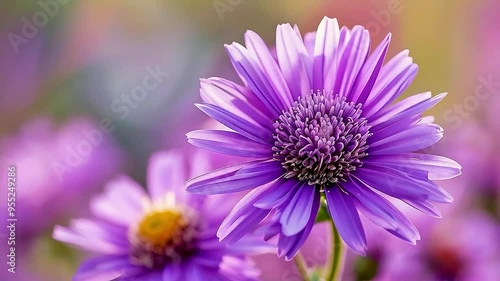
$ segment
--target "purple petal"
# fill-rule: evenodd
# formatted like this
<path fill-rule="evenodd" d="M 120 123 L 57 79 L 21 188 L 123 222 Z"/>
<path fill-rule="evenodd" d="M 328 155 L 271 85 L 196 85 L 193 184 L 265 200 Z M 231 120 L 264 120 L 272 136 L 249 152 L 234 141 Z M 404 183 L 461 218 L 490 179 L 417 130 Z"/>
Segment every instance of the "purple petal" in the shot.
<path fill-rule="evenodd" d="M 264 224 L 262 229 L 264 233 L 264 241 L 268 241 L 272 238 L 281 233 L 281 225 L 278 220 L 276 222 L 269 224 L 265 225 Z"/>
<path fill-rule="evenodd" d="M 226 253 L 225 252 L 225 248 L 230 248 L 224 244 L 219 242 L 218 239 L 210 239 L 213 240 L 215 244 L 216 242 L 218 246 L 219 247 L 210 249 L 205 249 L 203 248 L 199 250 L 195 256 L 191 257 L 190 261 L 194 262 L 199 265 L 207 267 L 216 268 L 218 267 L 221 261 L 221 256 Z"/>
<path fill-rule="evenodd" d="M 280 69 L 278 65 L 272 56 L 268 48 L 265 43 L 259 35 L 254 32 L 249 30 L 245 34 L 245 44 L 248 50 L 253 57 L 259 62 L 262 69 L 272 87 L 278 98 L 285 107 L 291 107 L 293 103 L 293 99 L 287 84 Z M 280 53 L 278 50 L 278 54 Z"/>
<path fill-rule="evenodd" d="M 378 140 L 376 138 L 374 142 L 369 144 L 369 154 L 372 155 L 396 154 L 414 152 L 428 147 L 438 142 L 444 136 L 444 131 L 438 124 L 417 124 L 405 130 Z"/>
<path fill-rule="evenodd" d="M 267 162 L 250 162 L 243 164 L 217 170 L 192 179 L 187 182 L 187 191 L 199 194 L 209 195 L 212 194 L 222 194 L 242 191 L 257 187 L 275 180 L 283 175 L 283 169 L 280 164 L 274 161 Z"/>
<path fill-rule="evenodd" d="M 211 231 L 204 231 L 207 232 L 202 234 L 202 238 L 198 238 L 197 247 L 198 251 L 202 252 L 207 251 L 205 252 L 209 253 L 212 251 L 216 251 L 226 247 L 227 246 L 219 242 L 219 240 L 215 237 Z"/>
<path fill-rule="evenodd" d="M 420 103 L 432 98 L 432 92 L 423 92 L 425 93 L 416 94 L 402 100 L 391 106 L 386 107 L 382 109 L 371 117 L 370 124 L 374 127 L 372 127 L 374 132 L 382 128 L 390 126 L 394 123 L 400 122 L 398 120 L 394 120 L 392 117 L 398 113 L 405 109 Z M 412 117 L 419 117 L 417 113 Z"/>
<path fill-rule="evenodd" d="M 124 278 L 141 275 L 147 272 L 144 267 L 136 266 L 130 264 L 128 255 L 118 256 L 110 256 L 106 255 L 89 259 L 81 264 L 74 276 L 73 281 L 90 281 L 111 280 L 115 280 L 116 278 L 126 280 L 128 280 Z"/>
<path fill-rule="evenodd" d="M 319 201 L 320 197 L 319 191 L 313 186 L 308 185 L 307 183 L 303 183 L 298 189 L 286 206 L 280 219 L 283 235 L 290 236 L 297 234 L 304 229 L 313 213 L 317 214 L 318 210 L 319 209 L 313 210 L 314 202 Z"/>
<path fill-rule="evenodd" d="M 220 241 L 229 244 L 233 244 L 249 232 L 254 230 L 257 226 L 272 210 L 260 209 L 253 206 L 255 202 L 267 188 L 266 186 L 258 188 L 251 191 L 240 200 L 222 223 L 216 235 L 220 238 Z"/>
<path fill-rule="evenodd" d="M 444 203 L 453 201 L 452 197 L 446 192 L 440 188 L 434 183 L 422 177 L 418 178 L 411 177 L 406 173 L 398 169 L 370 164 L 366 164 L 361 168 L 356 171 L 355 177 L 357 178 L 369 186 L 395 198 L 404 199 L 430 200 Z"/>
<path fill-rule="evenodd" d="M 303 42 L 303 39 L 299 28 L 298 25 L 294 24 L 293 29 L 298 38 Z"/>
<path fill-rule="evenodd" d="M 217 236 L 222 237 L 226 236 L 230 231 L 228 231 L 232 224 L 237 223 L 241 219 L 240 217 L 247 215 L 251 212 L 257 210 L 262 210 L 253 206 L 253 204 L 258 200 L 265 196 L 270 188 L 274 187 L 274 183 L 270 184 L 261 186 L 254 189 L 249 192 L 241 199 L 238 202 L 232 209 L 226 217 L 220 226 L 218 230 Z M 271 212 L 267 209 L 267 213 Z"/>
<path fill-rule="evenodd" d="M 414 64 L 412 58 L 408 56 L 408 51 L 406 50 L 400 53 L 383 66 L 380 72 L 379 77 L 374 86 L 371 93 L 366 102 L 364 108 L 364 112 L 365 116 L 369 117 L 396 99 L 411 83 L 415 77 L 418 71 L 418 66 Z"/>
<path fill-rule="evenodd" d="M 192 131 L 186 134 L 189 143 L 200 148 L 219 153 L 250 158 L 272 158 L 272 153 L 270 147 L 253 141 L 246 138 L 237 133 L 228 131 L 218 130 L 195 130 L 197 131 Z"/>
<path fill-rule="evenodd" d="M 288 236 L 282 235 L 279 237 L 278 246 L 279 250 L 278 254 L 279 258 L 284 256 L 286 261 L 291 261 L 295 256 L 306 241 L 309 236 L 315 223 L 311 222 L 306 225 L 305 229 L 300 232 L 296 235 L 292 236 Z M 314 218 L 311 218 L 311 221 L 314 221 Z"/>
<path fill-rule="evenodd" d="M 310 80 L 311 63 L 306 49 L 303 42 L 289 24 L 278 25 L 276 32 L 276 44 L 279 66 L 287 83 L 293 98 L 295 100 L 302 95 L 309 93 L 311 89 Z"/>
<path fill-rule="evenodd" d="M 317 212 L 311 212 L 311 215 L 306 226 L 302 231 L 295 235 L 291 236 L 287 236 L 282 233 L 279 238 L 278 245 L 278 253 L 279 257 L 285 256 L 285 260 L 290 261 L 298 252 L 308 238 L 315 223 Z M 318 210 L 320 205 L 320 200 L 313 200 L 312 210 Z M 282 214 L 277 213 L 279 218 Z M 270 233 L 266 234 L 268 237 Z"/>
<path fill-rule="evenodd" d="M 420 211 L 433 217 L 439 218 L 443 217 L 440 211 L 430 202 L 425 200 L 413 199 L 404 199 L 403 201 L 414 208 Z"/>
<path fill-rule="evenodd" d="M 276 93 L 271 82 L 262 69 L 259 62 L 255 60 L 251 53 L 241 45 L 237 43 L 234 43 L 230 45 L 225 45 L 227 52 L 236 71 L 237 71 L 244 82 L 261 101 L 274 116 L 279 116 L 280 112 L 286 108 L 286 106 L 280 98 L 280 94 Z"/>
<path fill-rule="evenodd" d="M 339 76 L 339 72 L 343 71 L 341 67 L 340 63 L 344 54 L 344 52 L 347 48 L 350 41 L 351 35 L 351 30 L 344 25 L 340 30 L 339 41 L 338 46 L 330 62 L 326 61 L 327 65 L 325 67 L 326 74 L 325 72 L 324 76 L 325 77 L 324 84 L 324 89 L 327 91 L 331 91 L 334 93 L 339 93 L 342 84 L 342 80 Z"/>
<path fill-rule="evenodd" d="M 295 194 L 298 188 L 300 188 L 301 184 L 300 182 L 294 179 L 285 179 L 281 178 L 271 185 L 260 198 L 255 201 L 254 206 L 263 209 L 270 209 L 275 208 L 280 206 L 284 203 L 289 201 L 291 196 Z"/>
<path fill-rule="evenodd" d="M 384 111 L 383 115 L 375 120 L 370 121 L 370 125 L 374 126 L 389 126 L 392 124 L 397 122 L 402 119 L 406 119 L 421 115 L 425 111 L 432 107 L 442 100 L 446 96 L 445 92 L 434 97 L 430 97 L 430 93 L 424 93 L 422 94 L 413 96 L 403 100 L 389 107 L 387 111 Z"/>
<path fill-rule="evenodd" d="M 106 227 L 105 224 L 83 219 L 71 221 L 71 227 L 67 227 L 55 226 L 52 235 L 54 239 L 63 242 L 73 245 L 85 250 L 97 253 L 106 254 L 112 254 L 116 255 L 121 254 L 127 254 L 129 250 L 126 237 L 123 233 L 126 233 L 126 229 L 122 229 L 122 233 L 116 231 L 112 231 L 110 227 Z"/>
<path fill-rule="evenodd" d="M 374 192 L 367 186 L 355 178 L 351 178 L 351 180 L 341 186 L 350 194 L 354 196 L 356 204 L 362 213 L 368 217 L 373 223 L 389 231 L 404 240 L 414 244 L 421 238 L 416 228 L 400 211 L 384 198 Z"/>
<path fill-rule="evenodd" d="M 418 95 L 416 98 L 412 97 L 407 98 L 393 105 L 389 109 L 389 116 L 394 119 L 401 118 L 406 118 L 417 115 L 421 115 L 421 114 L 435 105 L 439 102 L 446 97 L 447 93 L 442 93 L 432 97 L 430 97 L 426 100 L 415 103 L 418 99 Z M 427 93 L 423 93 L 424 96 Z"/>
<path fill-rule="evenodd" d="M 214 279 L 215 280 L 213 275 L 217 274 L 216 272 L 208 270 L 200 266 L 193 262 L 191 262 L 184 266 L 185 267 L 182 273 L 184 277 L 179 280 L 202 281 Z"/>
<path fill-rule="evenodd" d="M 340 46 L 339 48 L 340 32 L 337 20 L 324 17 L 319 25 L 315 36 L 310 33 L 306 35 L 305 42 L 310 42 L 311 38 L 315 38 L 315 41 L 313 51 L 314 58 L 313 63 L 313 76 L 312 74 L 313 81 L 312 90 L 333 90 L 333 87 L 338 67 L 338 58 L 340 55 Z"/>
<path fill-rule="evenodd" d="M 342 57 L 339 63 L 339 70 L 336 79 L 336 84 L 340 82 L 340 88 L 338 92 L 334 92 L 342 96 L 348 96 L 358 76 L 360 70 L 364 64 L 368 55 L 370 44 L 370 37 L 367 30 L 360 26 L 355 26 L 352 30 L 350 39 L 344 48 Z"/>
<path fill-rule="evenodd" d="M 329 212 L 340 235 L 346 244 L 355 252 L 365 256 L 367 248 L 366 239 L 359 215 L 355 207 L 353 200 L 350 195 L 341 192 L 339 188 L 335 186 L 328 188 L 325 193 Z"/>
<path fill-rule="evenodd" d="M 240 134 L 250 139 L 260 143 L 266 144 L 270 144 L 273 142 L 272 135 L 271 131 L 255 123 L 252 123 L 245 119 L 217 106 L 209 104 L 195 104 L 199 109 L 212 118 L 231 129 L 236 131 Z"/>
<path fill-rule="evenodd" d="M 312 62 L 314 59 L 314 52 L 316 36 L 317 32 L 309 32 L 304 35 L 303 42 L 307 51 L 309 58 Z"/>
<path fill-rule="evenodd" d="M 179 263 L 171 263 L 168 265 L 164 267 L 162 274 L 162 279 L 156 279 L 159 280 L 178 281 L 182 281 L 181 276 L 183 269 Z"/>
<path fill-rule="evenodd" d="M 260 271 L 256 267 L 253 261 L 249 259 L 228 256 L 224 256 L 221 264 L 220 265 L 220 272 L 224 277 L 229 279 L 220 280 L 223 281 L 225 280 L 230 281 L 255 281 L 260 280 Z"/>
<path fill-rule="evenodd" d="M 139 277 L 138 276 L 134 276 L 126 278 L 121 278 L 117 280 L 130 281 L 153 281 L 162 280 L 163 276 L 163 272 L 159 270 L 155 270 L 144 274 Z M 175 279 L 171 279 L 173 278 L 169 279 L 168 280 L 176 281 Z M 177 280 L 178 281 L 182 281 L 178 279 Z"/>
<path fill-rule="evenodd" d="M 400 119 L 394 122 L 389 122 L 392 124 L 385 123 L 381 125 L 376 125 L 370 128 L 370 132 L 373 134 L 370 138 L 370 142 L 374 142 L 391 136 L 393 135 L 409 129 L 411 127 L 416 124 L 424 124 L 426 123 L 421 123 L 422 117 L 417 115 L 415 116 L 403 119 Z"/>
<path fill-rule="evenodd" d="M 149 161 L 147 180 L 149 193 L 153 199 L 163 198 L 168 192 L 174 192 L 177 198 L 181 199 L 181 200 L 185 198 L 184 186 L 184 182 L 187 176 L 184 169 L 184 161 L 182 153 L 178 151 L 170 151 L 166 152 L 159 152 L 152 155 Z"/>
<path fill-rule="evenodd" d="M 228 110 L 234 114 L 243 118 L 250 122 L 254 122 L 265 128 L 272 129 L 272 124 L 273 120 L 270 119 L 270 114 L 268 110 L 252 92 L 247 88 L 242 87 L 230 81 L 220 78 L 200 79 L 200 96 L 205 103 L 209 103 Z"/>
<path fill-rule="evenodd" d="M 391 39 L 391 34 L 389 33 L 377 47 L 367 60 L 360 71 L 359 76 L 348 98 L 348 99 L 358 103 L 365 103 L 373 88 L 383 64 Z"/>
<path fill-rule="evenodd" d="M 251 233 L 241 238 L 238 242 L 231 245 L 231 247 L 226 247 L 225 249 L 228 253 L 242 255 L 256 254 L 275 253 L 276 251 L 276 245 L 272 243 L 265 242 L 260 235 L 256 235 L 255 233 Z"/>
<path fill-rule="evenodd" d="M 222 221 L 241 198 L 241 196 L 229 196 L 224 194 L 222 195 L 216 195 L 208 196 L 198 195 L 204 197 L 204 203 L 202 207 L 198 209 L 200 213 L 200 217 L 203 217 L 206 222 L 208 226 L 213 227 L 217 229 Z M 211 210 L 208 213 L 207 210 Z"/>
<path fill-rule="evenodd" d="M 148 197 L 143 188 L 131 179 L 125 176 L 120 176 L 115 179 L 108 182 L 105 188 L 105 192 L 97 197 L 91 200 L 90 207 L 93 214 L 108 221 L 127 226 L 139 218 L 142 210 L 142 205 L 141 200 Z"/>
<path fill-rule="evenodd" d="M 392 155 L 388 155 L 372 157 L 363 162 L 370 163 L 377 163 L 394 168 L 405 168 L 428 172 L 428 178 L 431 180 L 441 180 L 453 178 L 461 174 L 461 166 L 455 161 L 445 157 L 435 155 L 416 153 L 408 153 L 410 154 Z"/>

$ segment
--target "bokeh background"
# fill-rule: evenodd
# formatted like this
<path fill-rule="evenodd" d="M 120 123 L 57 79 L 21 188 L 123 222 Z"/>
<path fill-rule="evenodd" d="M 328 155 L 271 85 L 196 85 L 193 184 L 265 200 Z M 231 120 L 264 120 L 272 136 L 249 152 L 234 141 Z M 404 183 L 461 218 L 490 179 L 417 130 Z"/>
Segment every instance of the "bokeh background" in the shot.
<path fill-rule="evenodd" d="M 337 17 L 341 25 L 363 25 L 369 29 L 374 41 L 379 42 L 389 31 L 394 34 L 388 57 L 408 48 L 419 68 L 419 74 L 405 95 L 429 91 L 434 93 L 449 92 L 447 98 L 430 112 L 445 129 L 445 138 L 432 150 L 460 161 L 464 169 L 462 177 L 441 184 L 457 199 L 453 205 L 441 207 L 443 219 L 428 218 L 410 209 L 405 209 L 421 230 L 422 240 L 417 246 L 407 245 L 374 228 L 367 227 L 370 252 L 367 257 L 357 257 L 349 253 L 343 280 L 500 280 L 500 166 L 499 149 L 500 123 L 500 2 L 496 0 L 311 0 L 307 1 L 261 0 L 142 0 L 42 0 L 38 1 L 2 1 L 0 5 L 0 201 L 0 218 L 3 224 L 7 215 L 7 166 L 14 165 L 18 168 L 16 246 L 17 274 L 7 274 L 6 257 L 7 230 L 0 226 L 1 257 L 0 280 L 68 280 L 85 254 L 50 239 L 54 224 L 66 225 L 69 219 L 87 214 L 88 199 L 99 192 L 106 181 L 123 172 L 144 184 L 148 157 L 152 152 L 172 148 L 192 150 L 185 142 L 185 132 L 206 125 L 208 119 L 192 105 L 198 101 L 198 78 L 216 76 L 237 80 L 223 47 L 223 43 L 242 42 L 244 33 L 248 28 L 260 34 L 269 45 L 274 45 L 275 28 L 278 23 L 296 23 L 303 33 L 315 30 L 322 16 Z M 262 268 L 264 281 L 299 281 L 293 265 L 271 256 L 260 256 L 255 259 Z M 320 266 L 331 246 L 326 226 L 318 225 L 303 251 L 310 266 Z M 142 92 L 135 98 L 131 98 L 131 92 Z"/>

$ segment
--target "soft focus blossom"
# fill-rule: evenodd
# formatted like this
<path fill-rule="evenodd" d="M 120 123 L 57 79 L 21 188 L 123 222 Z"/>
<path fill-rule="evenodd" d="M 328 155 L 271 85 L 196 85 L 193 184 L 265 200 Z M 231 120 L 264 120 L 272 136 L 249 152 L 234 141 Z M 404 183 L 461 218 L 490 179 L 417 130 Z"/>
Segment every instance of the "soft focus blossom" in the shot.
<path fill-rule="evenodd" d="M 45 239 L 44 235 L 56 223 L 83 212 L 86 199 L 121 168 L 122 153 L 108 135 L 99 129 L 94 122 L 86 118 L 77 118 L 58 126 L 48 118 L 38 118 L 25 125 L 17 132 L 0 140 L 0 166 L 3 171 L 0 175 L 1 182 L 7 183 L 7 167 L 15 167 L 15 190 L 0 189 L 0 194 L 3 204 L 7 206 L 7 192 L 15 192 L 15 197 L 9 194 L 10 202 L 15 204 L 12 218 L 18 219 L 15 223 L 15 244 L 8 244 L 6 238 L 11 236 L 10 231 L 1 231 L 1 237 L 2 263 L 6 264 L 11 259 L 6 255 L 11 252 L 10 247 L 15 246 L 16 263 L 16 280 L 45 280 L 37 262 L 42 255 L 54 262 L 53 253 L 48 253 L 37 248 L 36 244 Z M 12 280 L 12 273 L 2 270 L 0 274 L 0 280 Z M 6 206 L 0 213 L 1 219 L 5 222 L 9 213 Z M 62 265 L 57 278 L 64 278 Z M 48 280 L 64 280 L 53 277 Z"/>
<path fill-rule="evenodd" d="M 450 179 L 460 174 L 460 165 L 444 157 L 415 152 L 432 145 L 441 139 L 444 130 L 431 119 L 422 117 L 423 112 L 444 98 L 444 94 L 433 97 L 427 92 L 393 103 L 411 83 L 417 73 L 417 67 L 408 55 L 408 51 L 403 51 L 384 64 L 384 60 L 390 41 L 390 34 L 370 53 L 370 34 L 361 26 L 339 28 L 336 19 L 324 18 L 317 31 L 301 37 L 298 28 L 285 24 L 278 26 L 276 40 L 277 58 L 273 58 L 267 46 L 256 33 L 249 31 L 245 34 L 246 48 L 237 43 L 225 46 L 230 58 L 245 87 L 221 78 L 202 79 L 201 84 L 201 95 L 204 102 L 196 105 L 205 113 L 232 130 L 206 130 L 194 131 L 187 134 L 189 142 L 199 147 L 221 153 L 252 158 L 256 160 L 216 171 L 189 181 L 187 191 L 202 194 L 219 194 L 252 189 L 235 207 L 222 224 L 217 234 L 223 241 L 230 244 L 240 239 L 249 230 L 267 217 L 271 223 L 265 238 L 279 235 L 279 255 L 291 260 L 311 232 L 323 195 L 326 199 L 330 214 L 342 238 L 353 251 L 363 255 L 367 250 L 366 241 L 358 210 L 379 226 L 407 242 L 414 243 L 421 237 L 413 224 L 379 193 L 400 199 L 427 214 L 438 215 L 432 202 L 452 202 L 451 196 L 431 180 Z"/>
<path fill-rule="evenodd" d="M 55 239 L 74 245 L 100 255 L 84 262 L 77 272 L 74 280 L 110 280 L 116 278 L 120 280 L 188 280 L 192 281 L 217 280 L 258 280 L 259 273 L 245 255 L 249 253 L 266 252 L 270 248 L 256 237 L 249 236 L 230 248 L 219 242 L 216 236 L 217 228 L 232 204 L 227 198 L 206 198 L 185 193 L 184 188 L 184 181 L 187 176 L 182 156 L 179 152 L 159 152 L 152 156 L 148 171 L 148 194 L 135 182 L 124 175 L 107 184 L 105 193 L 91 201 L 91 211 L 95 217 L 88 219 L 79 219 L 73 220 L 70 227 L 56 227 L 53 234 Z M 191 175 L 199 174 L 201 170 L 206 170 L 206 161 L 199 155 L 192 160 Z"/>
<path fill-rule="evenodd" d="M 16 216 L 20 222 L 17 231 L 18 238 L 35 233 L 45 227 L 49 227 L 57 219 L 76 214 L 78 210 L 82 210 L 82 200 L 87 197 L 118 171 L 122 157 L 120 151 L 110 137 L 90 120 L 85 118 L 76 118 L 60 126 L 56 125 L 48 118 L 39 118 L 21 127 L 19 132 L 0 140 L 0 163 L 3 171 L 7 171 L 7 167 L 14 166 L 16 170 Z M 7 173 L 0 173 L 1 182 L 7 182 Z M 6 189 L 1 189 L 2 198 L 6 201 Z M 0 214 L 5 215 L 5 211 Z"/>
<path fill-rule="evenodd" d="M 450 130 L 443 142 L 437 145 L 436 149 L 445 153 L 463 164 L 463 180 L 469 181 L 470 183 L 474 183 L 477 187 L 482 189 L 487 188 L 497 169 L 495 153 L 496 147 L 494 139 L 495 131 L 488 130 L 484 122 L 472 118 L 463 122 L 459 129 L 454 130 Z M 476 157 L 479 155 L 483 157 Z"/>
<path fill-rule="evenodd" d="M 498 280 L 497 268 L 500 261 L 500 244 L 498 240 L 500 236 L 500 225 L 489 216 L 479 212 L 475 211 L 437 222 L 422 219 L 418 225 L 422 235 L 425 239 L 415 247 L 405 247 L 401 245 L 396 245 L 387 240 L 377 238 L 379 253 L 377 258 L 378 270 L 373 280 L 383 281 L 388 280 L 457 280 L 470 281 L 474 280 L 491 281 Z"/>

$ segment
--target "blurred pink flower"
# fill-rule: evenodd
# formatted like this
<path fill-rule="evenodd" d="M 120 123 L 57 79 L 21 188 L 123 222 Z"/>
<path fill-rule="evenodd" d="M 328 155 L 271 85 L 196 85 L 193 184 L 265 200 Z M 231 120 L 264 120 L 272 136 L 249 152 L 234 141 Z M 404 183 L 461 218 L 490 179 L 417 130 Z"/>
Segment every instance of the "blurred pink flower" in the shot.
<path fill-rule="evenodd" d="M 404 280 L 408 281 L 427 280 L 452 280 L 471 281 L 475 280 L 488 281 L 495 281 L 497 277 L 497 270 L 500 265 L 500 243 L 498 239 L 500 232 L 500 224 L 489 216 L 481 212 L 469 210 L 463 214 L 452 216 L 448 213 L 446 219 L 436 220 L 416 213 L 412 219 L 419 229 L 423 239 L 415 246 L 384 238 L 380 231 L 372 230 L 369 237 L 370 251 L 366 257 L 350 256 L 343 280 L 367 280 L 381 281 Z"/>
<path fill-rule="evenodd" d="M 426 223 L 429 229 L 422 230 L 423 236 L 427 236 L 423 243 L 412 249 L 400 250 L 386 254 L 384 264 L 377 280 L 400 280 L 404 279 L 408 281 L 415 280 L 456 280 L 471 281 L 475 280 L 490 281 L 498 280 L 497 270 L 500 265 L 500 244 L 498 240 L 500 236 L 500 228 L 498 223 L 482 213 L 470 213 L 464 216 L 458 216 L 453 219 L 444 220 L 437 224 Z"/>
<path fill-rule="evenodd" d="M 258 271 L 246 255 L 271 252 L 272 247 L 255 235 L 244 240 L 233 247 L 229 247 L 219 242 L 216 234 L 218 226 L 234 202 L 223 197 L 203 197 L 186 193 L 184 189 L 184 181 L 190 174 L 205 170 L 208 166 L 204 158 L 192 157 L 191 161 L 184 161 L 184 155 L 177 151 L 156 152 L 150 159 L 147 177 L 147 192 L 136 182 L 124 175 L 118 177 L 106 184 L 106 191 L 90 202 L 91 218 L 72 220 L 69 227 L 55 226 L 53 234 L 54 239 L 67 243 L 98 255 L 81 264 L 73 279 L 78 280 L 180 280 L 199 281 L 210 280 L 245 281 L 260 280 Z M 191 164 L 189 170 L 185 169 L 187 163 Z"/>
<path fill-rule="evenodd" d="M 435 147 L 439 154 L 448 155 L 463 164 L 463 176 L 459 181 L 468 182 L 475 189 L 487 189 L 492 187 L 492 182 L 500 163 L 495 155 L 496 148 L 495 139 L 496 134 L 494 130 L 490 130 L 486 122 L 471 118 L 463 122 L 459 129 L 455 130 L 449 130 L 449 134 L 443 139 L 442 143 Z M 474 190 L 469 190 L 469 192 L 474 192 Z M 500 136 L 500 130 L 497 135 Z"/>
<path fill-rule="evenodd" d="M 1 169 L 0 178 L 3 182 L 7 182 L 7 170 L 9 166 L 15 166 L 16 172 L 16 211 L 15 215 L 18 220 L 17 236 L 26 237 L 52 225 L 55 219 L 72 215 L 78 212 L 80 206 L 85 206 L 85 199 L 112 175 L 119 170 L 121 159 L 121 153 L 107 133 L 95 125 L 92 121 L 85 118 L 77 118 L 57 128 L 49 118 L 39 118 L 23 126 L 18 133 L 0 140 L 0 165 Z M 2 198 L 7 199 L 7 189 L 2 188 L 0 192 Z M 6 212 L 1 212 L 4 217 Z"/>

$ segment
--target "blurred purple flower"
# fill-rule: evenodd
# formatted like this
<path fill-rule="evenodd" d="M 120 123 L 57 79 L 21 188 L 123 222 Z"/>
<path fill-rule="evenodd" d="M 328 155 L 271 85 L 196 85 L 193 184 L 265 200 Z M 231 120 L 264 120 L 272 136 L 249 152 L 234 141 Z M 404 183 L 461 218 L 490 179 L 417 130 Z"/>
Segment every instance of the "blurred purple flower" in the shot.
<path fill-rule="evenodd" d="M 187 133 L 188 141 L 194 145 L 215 152 L 256 159 L 189 180 L 187 190 L 198 194 L 216 194 L 236 192 L 252 189 L 236 206 L 221 225 L 218 234 L 222 241 L 231 244 L 245 235 L 246 231 L 268 217 L 272 223 L 265 238 L 279 235 L 279 255 L 289 260 L 295 255 L 308 236 L 314 224 L 322 196 L 326 197 L 330 214 L 342 238 L 351 249 L 362 255 L 367 249 L 365 235 L 358 213 L 358 209 L 379 226 L 405 241 L 413 243 L 420 238 L 418 231 L 406 217 L 379 193 L 400 199 L 426 213 L 436 215 L 437 211 L 432 202 L 452 202 L 451 196 L 431 180 L 450 179 L 460 174 L 461 165 L 444 157 L 415 152 L 434 144 L 442 138 L 443 130 L 430 119 L 422 117 L 423 112 L 444 98 L 444 93 L 433 98 L 430 93 L 422 93 L 392 104 L 412 82 L 418 69 L 405 50 L 383 65 L 390 40 L 389 34 L 369 56 L 370 38 L 368 31 L 360 26 L 339 29 L 336 19 L 324 18 L 317 31 L 301 37 L 297 27 L 293 28 L 287 23 L 277 27 L 277 59 L 273 58 L 267 46 L 256 33 L 249 31 L 245 34 L 246 48 L 236 42 L 225 47 L 235 68 L 246 86 L 241 86 L 221 78 L 210 78 L 201 80 L 201 95 L 204 103 L 197 105 L 203 112 L 233 130 L 201 130 Z"/>
<path fill-rule="evenodd" d="M 36 247 L 48 229 L 52 229 L 53 225 L 84 211 L 83 207 L 88 197 L 119 170 L 122 155 L 115 143 L 90 120 L 85 118 L 76 118 L 62 125 L 56 125 L 48 118 L 38 118 L 21 127 L 17 133 L 0 140 L 0 165 L 2 172 L 0 176 L 1 181 L 7 183 L 8 167 L 14 166 L 16 170 L 15 205 L 15 244 L 8 244 L 5 239 L 11 235 L 10 231 L 1 231 L 2 252 L 7 254 L 2 256 L 1 263 L 6 264 L 11 258 L 6 256 L 12 251 L 10 247 L 15 246 L 16 263 L 15 275 L 4 269 L 0 274 L 0 280 L 12 280 L 13 276 L 18 280 L 62 280 L 43 277 L 33 260 L 39 259 L 40 255 L 47 257 L 49 253 L 42 252 Z M 7 206 L 7 193 L 11 191 L 6 188 L 1 188 L 0 193 L 4 206 Z M 6 222 L 7 208 L 0 213 L 0 219 Z"/>
<path fill-rule="evenodd" d="M 91 121 L 85 118 L 77 118 L 61 126 L 56 126 L 49 118 L 39 118 L 23 126 L 18 133 L 0 140 L 0 163 L 3 171 L 0 175 L 1 182 L 7 182 L 7 167 L 16 166 L 16 216 L 19 222 L 17 230 L 18 238 L 39 232 L 41 228 L 52 227 L 55 219 L 77 214 L 83 205 L 84 200 L 102 184 L 118 171 L 122 156 L 115 143 Z M 7 198 L 7 189 L 1 189 L 2 198 Z"/>
<path fill-rule="evenodd" d="M 106 188 L 106 192 L 91 202 L 91 211 L 96 218 L 73 220 L 70 227 L 55 227 L 53 238 L 101 255 L 83 263 L 77 272 L 74 280 L 110 280 L 116 278 L 120 280 L 188 280 L 193 281 L 216 280 L 258 280 L 259 273 L 245 255 L 251 253 L 267 252 L 270 248 L 257 237 L 249 236 L 233 247 L 229 248 L 219 242 L 215 234 L 218 226 L 232 205 L 230 200 L 221 197 L 207 199 L 200 196 L 186 194 L 183 188 L 186 175 L 182 155 L 177 152 L 161 152 L 152 156 L 148 171 L 148 194 L 134 181 L 125 176 L 120 177 L 110 182 Z M 197 174 L 202 170 L 206 170 L 206 163 L 202 157 L 194 157 L 191 174 Z"/>
<path fill-rule="evenodd" d="M 500 225 L 482 212 L 470 212 L 442 221 L 438 224 L 427 220 L 420 220 L 419 228 L 423 236 L 428 237 L 415 247 L 404 247 L 398 246 L 390 241 L 378 238 L 380 252 L 378 273 L 373 280 L 457 280 L 470 281 L 474 280 L 491 281 L 498 280 L 498 267 L 500 263 L 500 243 L 498 239 L 500 235 Z"/>
<path fill-rule="evenodd" d="M 435 151 L 448 155 L 463 165 L 463 175 L 459 180 L 470 187 L 469 193 L 494 189 L 498 189 L 498 184 L 497 173 L 500 163 L 496 157 L 497 149 L 495 144 L 496 134 L 486 122 L 472 118 L 463 122 L 459 129 L 449 131 L 443 142 L 434 147 Z M 483 111 L 488 113 L 488 110 Z"/>

